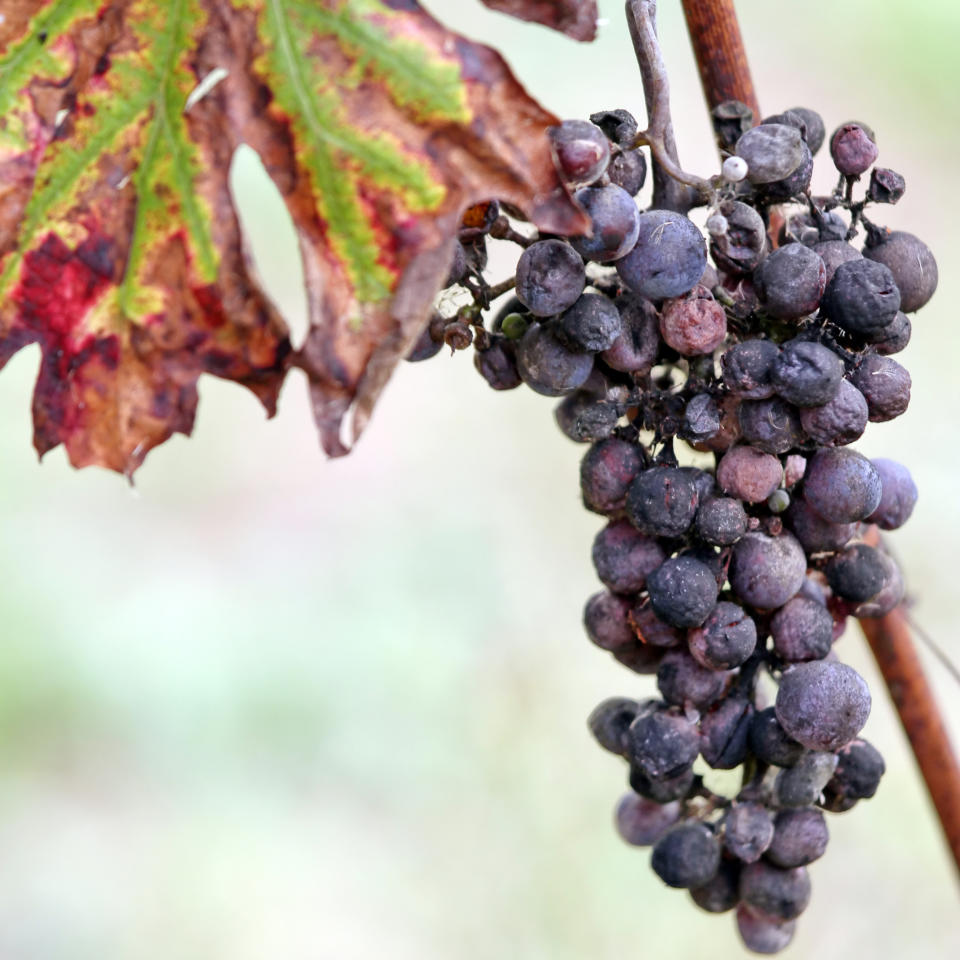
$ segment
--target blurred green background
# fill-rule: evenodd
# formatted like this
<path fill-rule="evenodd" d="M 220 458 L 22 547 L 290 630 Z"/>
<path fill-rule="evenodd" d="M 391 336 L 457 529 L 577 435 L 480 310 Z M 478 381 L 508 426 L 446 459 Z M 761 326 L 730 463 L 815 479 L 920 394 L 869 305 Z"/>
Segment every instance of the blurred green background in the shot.
<path fill-rule="evenodd" d="M 279 956 L 294 960 L 456 960 L 742 957 L 730 918 L 705 916 L 649 873 L 646 851 L 629 849 L 613 834 L 610 811 L 624 787 L 624 769 L 589 740 L 583 718 L 607 694 L 647 694 L 653 687 L 589 646 L 579 626 L 583 600 L 597 588 L 588 549 L 600 521 L 579 506 L 576 447 L 554 429 L 551 402 L 526 391 L 494 395 L 462 354 L 400 369 L 355 454 L 327 463 L 319 451 L 300 377 L 292 376 L 273 424 L 245 391 L 206 377 L 195 437 L 175 439 L 151 455 L 134 488 L 102 471 L 71 472 L 59 449 L 38 466 L 30 444 L 29 397 L 39 355 L 32 347 L 16 356 L 0 379 L 4 511 L 0 566 L 4 637 L 0 646 L 0 956 L 5 960 L 250 960 Z M 829 129 L 853 116 L 874 125 L 884 163 L 906 174 L 909 191 L 887 219 L 926 238 L 941 262 L 941 292 L 918 317 L 904 360 L 915 380 L 911 410 L 894 424 L 873 425 L 858 449 L 903 460 L 917 478 L 922 496 L 911 524 L 891 538 L 909 578 L 916 617 L 957 661 L 958 456 L 956 182 L 959 7 L 949 2 L 744 2 L 738 4 L 762 105 L 770 113 L 798 103 L 822 110 Z M 866 734 L 886 755 L 889 772 L 876 799 L 830 821 L 832 844 L 812 870 L 814 897 L 787 957 L 957 957 L 960 939 L 955 877 L 898 726 L 856 629 L 850 629 L 838 648 L 878 692 Z M 618 1 L 600 4 L 609 22 L 592 48 L 489 12 L 474 0 L 436 0 L 428 6 L 451 25 L 501 48 L 533 95 L 563 117 L 621 105 L 640 112 L 641 92 Z M 296 249 L 278 200 L 254 162 L 240 158 L 235 181 L 266 284 L 300 337 L 306 322 Z M 681 154 L 687 166 L 708 175 L 717 167 L 678 3 L 662 2 L 661 23 Z M 960 740 L 960 690 L 939 665 L 923 654 L 954 735 Z M 821 159 L 820 189 L 832 183 Z"/>

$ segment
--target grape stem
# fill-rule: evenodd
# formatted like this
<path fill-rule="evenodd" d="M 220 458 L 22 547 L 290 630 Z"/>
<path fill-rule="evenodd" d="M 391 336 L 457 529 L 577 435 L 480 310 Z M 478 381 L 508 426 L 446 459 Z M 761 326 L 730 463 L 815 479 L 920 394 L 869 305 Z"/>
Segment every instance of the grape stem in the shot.
<path fill-rule="evenodd" d="M 679 163 L 670 110 L 668 77 L 656 31 L 656 0 L 626 0 L 625 9 L 630 34 L 640 71 L 646 104 L 648 123 L 647 129 L 637 134 L 635 146 L 649 146 L 654 162 L 654 190 L 653 207 L 686 213 L 695 204 L 709 202 L 715 191 L 709 181 L 684 171 Z"/>
<path fill-rule="evenodd" d="M 960 765 L 951 746 L 944 721 L 925 676 L 902 608 L 898 607 L 883 617 L 859 620 L 898 713 L 939 818 L 956 865 L 960 872 Z M 760 115 L 732 0 L 682 0 L 708 105 L 712 107 L 727 99 L 737 99 L 754 109 L 755 117 Z M 877 538 L 875 527 L 870 533 Z"/>
<path fill-rule="evenodd" d="M 529 246 L 536 241 L 537 236 L 528 237 L 515 230 L 505 216 L 501 215 L 494 223 L 490 230 L 490 236 L 496 239 L 507 240 L 512 242 L 524 248 Z"/>

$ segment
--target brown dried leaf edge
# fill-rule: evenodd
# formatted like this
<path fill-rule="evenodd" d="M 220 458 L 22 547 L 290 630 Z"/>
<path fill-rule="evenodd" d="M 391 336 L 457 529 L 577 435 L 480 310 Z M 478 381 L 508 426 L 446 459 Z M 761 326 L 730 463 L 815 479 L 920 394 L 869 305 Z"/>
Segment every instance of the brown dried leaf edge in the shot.
<path fill-rule="evenodd" d="M 496 196 L 521 209 L 544 231 L 582 232 L 584 219 L 555 175 L 544 130 L 557 120 L 528 96 L 497 53 L 448 31 L 410 0 L 64 0 L 5 0 L 0 28 L 0 367 L 22 345 L 37 342 L 43 354 L 33 402 L 35 444 L 41 455 L 62 442 L 74 466 L 99 465 L 132 475 L 148 451 L 175 432 L 190 433 L 196 412 L 198 376 L 205 372 L 243 383 L 273 412 L 284 377 L 294 364 L 306 370 L 323 447 L 331 456 L 346 453 L 342 424 L 354 406 L 352 437 L 357 438 L 394 366 L 417 337 L 447 272 L 460 215 L 471 204 Z M 251 271 L 227 180 L 233 151 L 243 143 L 256 150 L 292 216 L 305 269 L 311 327 L 301 351 L 292 350 L 286 326 Z"/>

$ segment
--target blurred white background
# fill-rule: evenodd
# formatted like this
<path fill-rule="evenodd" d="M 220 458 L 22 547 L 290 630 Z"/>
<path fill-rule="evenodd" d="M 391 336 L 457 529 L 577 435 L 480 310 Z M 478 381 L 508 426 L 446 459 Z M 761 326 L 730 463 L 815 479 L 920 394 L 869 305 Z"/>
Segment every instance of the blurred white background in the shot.
<path fill-rule="evenodd" d="M 551 401 L 524 390 L 495 395 L 461 354 L 399 369 L 358 449 L 344 461 L 326 462 L 319 451 L 300 376 L 292 376 L 272 424 L 242 389 L 206 377 L 194 439 L 178 438 L 151 454 L 133 489 L 105 471 L 71 472 L 60 449 L 38 466 L 30 444 L 29 400 L 39 352 L 21 351 L 0 377 L 4 509 L 0 580 L 0 956 L 5 960 L 251 960 L 282 955 L 289 960 L 456 960 L 742 957 L 730 917 L 706 916 L 651 875 L 647 852 L 623 846 L 613 831 L 610 811 L 625 786 L 625 770 L 590 741 L 583 720 L 602 697 L 653 689 L 589 645 L 580 629 L 581 604 L 597 588 L 588 553 L 599 521 L 578 503 L 578 447 L 554 429 Z M 901 358 L 914 375 L 913 399 L 907 416 L 872 428 L 857 449 L 906 462 L 922 490 L 915 517 L 891 539 L 907 573 L 917 618 L 958 661 L 956 548 L 960 535 L 957 442 L 957 158 L 958 7 L 947 0 L 778 3 L 744 0 L 739 7 L 762 107 L 769 114 L 799 103 L 822 111 L 829 130 L 853 116 L 875 127 L 883 163 L 907 176 L 907 194 L 886 220 L 923 236 L 941 263 L 940 292 L 915 321 L 913 342 Z M 831 820 L 831 849 L 811 870 L 815 894 L 787 958 L 960 956 L 956 880 L 910 755 L 859 633 L 851 626 L 838 652 L 866 676 L 877 694 L 866 734 L 886 756 L 889 770 L 877 798 Z M 622 105 L 641 114 L 640 85 L 618 2 L 600 3 L 608 22 L 593 48 L 492 13 L 472 0 L 434 0 L 428 7 L 453 27 L 500 47 L 532 94 L 564 118 Z M 278 200 L 253 163 L 241 161 L 235 178 L 264 279 L 299 337 L 306 326 L 295 245 Z M 678 3 L 662 3 L 661 31 L 672 80 L 675 123 L 684 165 L 706 175 L 716 171 L 709 127 Z M 960 692 L 943 668 L 923 654 L 955 737 L 960 740 Z M 828 160 L 820 158 L 819 188 L 832 186 Z"/>

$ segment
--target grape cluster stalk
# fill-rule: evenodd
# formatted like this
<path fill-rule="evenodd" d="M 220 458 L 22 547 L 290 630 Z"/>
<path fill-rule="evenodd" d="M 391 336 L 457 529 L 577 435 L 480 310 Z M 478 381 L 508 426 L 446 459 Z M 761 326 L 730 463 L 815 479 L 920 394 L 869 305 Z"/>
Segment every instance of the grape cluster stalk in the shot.
<path fill-rule="evenodd" d="M 408 359 L 474 346 L 476 369 L 496 391 L 525 385 L 559 401 L 554 418 L 563 434 L 586 447 L 579 473 L 584 506 L 606 520 L 593 542 L 592 559 L 603 588 L 587 600 L 583 619 L 588 639 L 632 672 L 656 676 L 656 698 L 610 697 L 595 708 L 587 723 L 600 746 L 626 762 L 629 789 L 615 806 L 615 826 L 627 844 L 652 848 L 651 867 L 668 886 L 688 890 L 694 904 L 709 912 L 733 911 L 743 944 L 761 954 L 785 948 L 812 894 L 808 866 L 824 854 L 829 836 L 826 814 L 843 812 L 875 794 L 884 770 L 884 759 L 861 734 L 872 705 L 866 682 L 834 650 L 848 617 L 882 617 L 901 601 L 905 586 L 896 562 L 869 534 L 900 528 L 914 508 L 918 492 L 907 468 L 891 459 L 868 459 L 851 447 L 869 424 L 901 416 L 910 402 L 910 375 L 893 357 L 910 342 L 912 315 L 937 289 L 937 262 L 921 239 L 874 223 L 874 210 L 903 197 L 904 178 L 879 166 L 875 135 L 864 123 L 844 123 L 828 139 L 821 116 L 808 108 L 791 108 L 755 124 L 749 107 L 731 100 L 712 110 L 723 166 L 699 193 L 707 208 L 706 235 L 684 213 L 637 204 L 648 171 L 643 137 L 629 112 L 615 109 L 550 129 L 556 168 L 592 221 L 591 233 L 570 238 L 537 235 L 516 211 L 492 201 L 468 212 L 456 251 L 448 286 L 469 296 L 465 307 L 436 314 Z M 492 286 L 484 277 L 489 239 L 512 242 L 521 249 L 514 279 Z M 810 193 L 814 157 L 824 146 L 838 173 L 837 187 L 826 197 Z M 720 789 L 711 771 L 739 771 L 739 789 Z M 490 301 L 513 287 L 513 296 L 495 312 Z"/>

